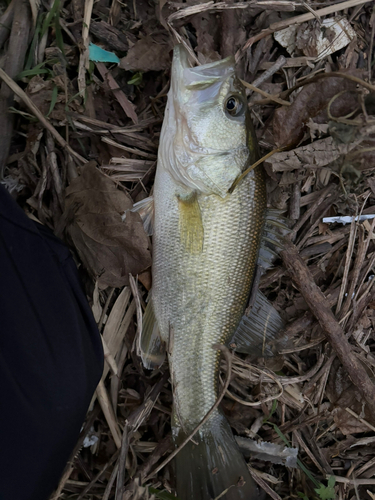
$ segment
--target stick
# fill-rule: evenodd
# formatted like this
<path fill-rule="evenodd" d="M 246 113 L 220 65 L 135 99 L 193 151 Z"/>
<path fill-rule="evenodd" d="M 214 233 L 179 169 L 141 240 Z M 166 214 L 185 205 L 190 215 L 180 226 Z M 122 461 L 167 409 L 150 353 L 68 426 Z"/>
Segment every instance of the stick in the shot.
<path fill-rule="evenodd" d="M 315 283 L 311 274 L 305 263 L 300 256 L 296 248 L 291 242 L 285 241 L 285 250 L 281 251 L 281 256 L 288 272 L 295 284 L 297 288 L 301 293 L 312 312 L 318 320 L 327 338 L 353 383 L 366 401 L 370 410 L 373 419 L 375 420 L 375 386 L 371 381 L 365 369 L 353 352 L 343 330 L 327 304 L 327 300 L 319 288 Z"/>

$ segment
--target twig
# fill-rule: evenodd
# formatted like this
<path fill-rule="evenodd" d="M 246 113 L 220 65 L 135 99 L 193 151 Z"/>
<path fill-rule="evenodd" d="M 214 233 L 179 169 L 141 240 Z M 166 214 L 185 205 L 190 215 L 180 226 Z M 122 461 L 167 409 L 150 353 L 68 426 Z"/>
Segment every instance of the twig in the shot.
<path fill-rule="evenodd" d="M 351 485 L 375 485 L 375 480 L 374 478 L 356 479 L 352 479 L 339 476 L 332 476 L 334 477 L 336 482 Z M 328 475 L 327 479 L 328 479 L 330 475 Z"/>
<path fill-rule="evenodd" d="M 225 382 L 221 393 L 214 404 L 211 408 L 206 415 L 185 440 L 155 469 L 145 478 L 145 483 L 149 480 L 154 476 L 172 460 L 189 441 L 193 438 L 196 433 L 209 419 L 213 413 L 218 407 L 227 391 L 229 386 L 231 376 L 232 366 L 232 356 L 229 350 L 225 345 L 215 344 L 211 347 L 216 350 L 221 350 L 225 357 L 227 362 L 227 374 Z"/>
<path fill-rule="evenodd" d="M 125 468 L 126 458 L 131 437 L 132 437 L 139 427 L 149 415 L 164 385 L 168 381 L 169 374 L 167 371 L 160 380 L 152 389 L 142 405 L 138 408 L 127 418 L 123 434 L 119 463 L 119 471 L 117 477 L 115 500 L 122 500 L 123 496 L 125 479 Z"/>
<path fill-rule="evenodd" d="M 109 305 L 115 291 L 115 288 L 110 288 L 106 301 L 106 302 L 103 308 L 98 324 L 98 330 L 101 331 L 104 321 Z"/>
<path fill-rule="evenodd" d="M 64 148 L 73 156 L 79 160 L 80 162 L 87 163 L 86 159 L 82 157 L 72 149 L 55 128 L 44 116 L 27 95 L 14 81 L 14 80 L 7 75 L 4 70 L 0 69 L 0 77 L 9 87 L 24 103 L 29 109 L 38 119 L 47 130 L 49 130 L 59 144 Z"/>
<path fill-rule="evenodd" d="M 353 216 L 349 238 L 347 250 L 345 256 L 344 271 L 341 285 L 340 292 L 336 308 L 336 314 L 337 316 L 341 308 L 342 303 L 346 289 L 348 278 L 351 261 L 354 250 L 355 242 L 357 231 L 357 225 L 356 220 Z"/>
<path fill-rule="evenodd" d="M 318 320 L 326 336 L 347 372 L 352 381 L 366 401 L 374 419 L 375 417 L 375 386 L 370 379 L 365 369 L 353 352 L 343 330 L 332 312 L 327 305 L 327 301 L 320 289 L 315 283 L 309 270 L 299 254 L 295 246 L 286 240 L 285 243 L 285 250 L 281 251 L 281 256 L 289 274 L 304 298 L 311 310 Z"/>
<path fill-rule="evenodd" d="M 260 475 L 257 470 L 249 466 L 249 470 L 252 477 L 257 484 L 273 499 L 271 500 L 282 500 L 280 496 L 273 490 L 270 487 L 266 482 Z"/>
<path fill-rule="evenodd" d="M 137 285 L 135 281 L 133 276 L 129 273 L 129 282 L 136 306 L 137 318 L 137 329 L 132 349 L 133 351 L 136 345 L 136 352 L 138 356 L 141 356 L 141 350 L 140 345 L 141 341 L 142 325 L 143 318 L 141 305 Z"/>
<path fill-rule="evenodd" d="M 103 380 L 101 380 L 98 385 L 96 391 L 97 397 L 109 427 L 116 445 L 119 449 L 121 446 L 121 433 L 116 420 L 114 412 L 107 393 Z"/>
<path fill-rule="evenodd" d="M 272 65 L 272 66 L 267 69 L 256 79 L 252 82 L 252 86 L 258 87 L 269 78 L 282 68 L 286 64 L 286 60 L 285 56 L 282 55 L 278 57 L 278 58 Z"/>
<path fill-rule="evenodd" d="M 276 153 L 283 151 L 284 147 L 280 147 L 271 151 L 258 160 L 244 171 L 240 176 L 236 178 L 231 187 L 229 188 L 228 193 L 233 193 L 233 192 L 235 188 L 241 181 L 244 178 L 254 169 L 259 165 L 263 163 L 264 161 L 272 156 Z"/>
<path fill-rule="evenodd" d="M 117 476 L 119 468 L 119 460 L 118 460 L 112 472 L 109 480 L 106 487 L 103 495 L 102 500 L 108 500 L 110 496 L 112 488 Z"/>
<path fill-rule="evenodd" d="M 84 15 L 82 31 L 82 49 L 79 62 L 78 73 L 78 84 L 79 90 L 82 96 L 83 96 L 86 89 L 86 69 L 88 68 L 89 60 L 89 32 L 92 12 L 93 8 L 94 0 L 85 0 L 84 11 Z"/>
<path fill-rule="evenodd" d="M 370 20 L 370 26 L 372 23 L 369 52 L 368 59 L 368 79 L 371 84 L 372 70 L 372 63 L 373 61 L 372 56 L 374 43 L 375 31 L 375 6 L 373 6 L 373 9 L 372 14 Z"/>
<path fill-rule="evenodd" d="M 362 423 L 366 425 L 370 430 L 375 431 L 375 427 L 368 422 L 364 419 L 359 416 L 361 415 L 359 415 L 349 408 L 347 407 L 344 409 L 351 415 L 356 418 Z"/>
<path fill-rule="evenodd" d="M 100 336 L 101 338 L 103 347 L 104 359 L 108 365 L 109 368 L 113 375 L 117 376 L 118 374 L 118 367 L 116 362 L 109 349 L 107 344 L 102 335 Z"/>
<path fill-rule="evenodd" d="M 258 93 L 264 97 L 268 98 L 270 100 L 282 105 L 290 106 L 291 104 L 290 102 L 279 98 L 279 97 L 270 94 L 243 80 L 241 80 L 242 84 L 247 88 L 253 91 Z M 256 104 L 258 103 L 253 103 Z"/>
<path fill-rule="evenodd" d="M 80 494 L 77 499 L 78 500 L 82 500 L 85 496 L 101 477 L 106 471 L 110 465 L 112 465 L 118 458 L 120 451 L 121 450 L 117 450 L 112 456 L 109 461 L 105 464 L 95 477 L 92 480 L 84 489 Z"/>
<path fill-rule="evenodd" d="M 102 77 L 105 82 L 106 82 L 113 93 L 114 96 L 117 100 L 127 116 L 132 120 L 135 125 L 138 124 L 138 117 L 135 111 L 135 107 L 129 100 L 119 86 L 109 70 L 106 67 L 104 63 L 98 62 L 96 66 Z"/>
<path fill-rule="evenodd" d="M 98 416 L 100 409 L 98 405 L 88 416 L 88 418 L 81 433 L 68 462 L 67 463 L 65 470 L 59 482 L 58 486 L 56 490 L 51 497 L 50 500 L 58 500 L 61 494 L 66 483 L 70 477 L 75 467 L 74 463 L 76 457 L 79 453 L 83 445 L 84 440 L 94 422 Z"/>

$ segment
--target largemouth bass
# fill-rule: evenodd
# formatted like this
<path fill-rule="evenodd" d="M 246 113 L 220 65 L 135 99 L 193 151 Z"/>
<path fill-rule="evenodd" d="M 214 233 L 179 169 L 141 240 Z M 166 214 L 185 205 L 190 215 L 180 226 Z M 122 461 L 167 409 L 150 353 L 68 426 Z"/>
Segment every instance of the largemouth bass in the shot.
<path fill-rule="evenodd" d="M 230 58 L 193 68 L 189 67 L 187 51 L 180 45 L 174 48 L 171 84 L 161 135 L 154 191 L 153 284 L 150 302 L 146 310 L 141 345 L 143 362 L 149 368 L 160 363 L 164 346 L 168 354 L 174 401 L 172 424 L 173 434 L 176 444 L 182 442 L 202 420 L 215 403 L 218 393 L 218 377 L 220 353 L 213 349 L 213 344 L 225 344 L 233 337 L 247 306 L 257 261 L 266 208 L 266 192 L 262 167 L 257 167 L 241 180 L 231 193 L 230 188 L 248 166 L 258 159 L 256 141 L 250 120 L 245 92 L 235 73 L 234 59 Z M 256 500 L 261 497 L 249 473 L 246 463 L 237 446 L 228 423 L 220 410 L 216 410 L 176 458 L 177 495 L 182 500 L 206 500 L 215 498 Z"/>

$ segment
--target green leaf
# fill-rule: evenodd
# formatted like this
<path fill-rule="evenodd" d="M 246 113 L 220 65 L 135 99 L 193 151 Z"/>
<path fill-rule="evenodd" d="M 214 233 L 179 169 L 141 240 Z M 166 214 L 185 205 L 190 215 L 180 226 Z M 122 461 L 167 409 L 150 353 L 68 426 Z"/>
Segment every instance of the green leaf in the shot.
<path fill-rule="evenodd" d="M 55 85 L 52 91 L 51 103 L 50 106 L 49 110 L 47 114 L 47 118 L 50 115 L 54 108 L 57 101 L 58 93 L 58 87 Z"/>
<path fill-rule="evenodd" d="M 56 43 L 57 47 L 61 50 L 61 52 L 65 58 L 65 53 L 63 40 L 60 23 L 60 17 L 58 12 L 55 17 L 55 29 Z"/>
<path fill-rule="evenodd" d="M 319 488 L 315 489 L 315 491 L 318 495 L 321 500 L 334 500 L 335 498 L 335 492 L 334 488 L 335 482 L 335 478 L 334 476 L 330 476 L 328 480 L 328 484 L 329 485 L 325 486 L 321 483 L 319 484 Z"/>
<path fill-rule="evenodd" d="M 155 495 L 157 499 L 164 500 L 179 500 L 178 497 L 177 497 L 170 493 L 166 491 L 161 491 L 151 487 L 149 487 L 149 491 L 150 493 Z"/>
<path fill-rule="evenodd" d="M 37 23 L 31 43 L 28 51 L 28 55 L 24 68 L 24 70 L 29 70 L 34 66 L 35 62 L 36 49 L 40 34 L 41 34 L 41 26 L 43 21 L 44 15 L 45 14 L 42 14 L 38 16 Z"/>
<path fill-rule="evenodd" d="M 143 74 L 140 72 L 136 72 L 129 81 L 127 81 L 128 84 L 139 85 L 142 83 L 143 79 Z"/>
<path fill-rule="evenodd" d="M 20 80 L 26 77 L 38 75 L 43 74 L 51 74 L 51 71 L 47 69 L 39 67 L 41 66 L 39 65 L 32 69 L 23 71 L 16 76 L 15 79 L 16 80 Z"/>
<path fill-rule="evenodd" d="M 57 12 L 59 11 L 60 7 L 60 0 L 55 0 L 53 5 L 50 11 L 46 17 L 43 24 L 41 31 L 41 36 L 42 38 L 51 24 L 54 17 Z"/>
<path fill-rule="evenodd" d="M 309 500 L 307 496 L 303 493 L 301 492 L 297 492 L 297 495 L 298 497 L 303 499 L 304 500 Z"/>

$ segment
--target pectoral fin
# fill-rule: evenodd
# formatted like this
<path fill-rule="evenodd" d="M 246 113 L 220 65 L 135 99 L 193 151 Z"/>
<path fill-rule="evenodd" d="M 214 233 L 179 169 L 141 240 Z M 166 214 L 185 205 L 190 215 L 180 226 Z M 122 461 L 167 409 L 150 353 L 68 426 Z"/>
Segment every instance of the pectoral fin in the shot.
<path fill-rule="evenodd" d="M 187 251 L 194 254 L 198 254 L 202 252 L 203 248 L 204 232 L 200 207 L 199 204 L 196 193 L 194 193 L 187 198 L 178 197 L 179 219 L 179 229 L 181 242 Z"/>
<path fill-rule="evenodd" d="M 152 303 L 152 299 L 150 299 L 147 305 L 143 318 L 142 333 L 141 331 L 140 346 L 141 356 L 143 364 L 147 369 L 153 369 L 159 367 L 164 361 L 166 353 L 166 348 L 165 343 L 162 339 L 160 333 L 155 316 Z"/>
<path fill-rule="evenodd" d="M 154 199 L 152 195 L 134 204 L 130 211 L 139 213 L 140 217 L 141 217 L 146 234 L 150 236 L 153 234 L 154 218 Z"/>
<path fill-rule="evenodd" d="M 248 315 L 243 316 L 235 333 L 229 344 L 235 351 L 245 353 L 251 354 L 258 357 L 272 356 L 278 352 L 278 350 L 286 344 L 288 339 L 285 336 L 278 340 L 277 336 L 284 327 L 284 323 L 279 314 L 259 290 L 256 295 L 255 301 Z"/>

